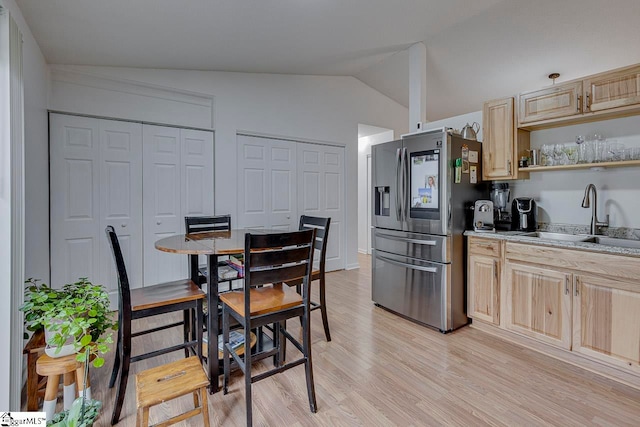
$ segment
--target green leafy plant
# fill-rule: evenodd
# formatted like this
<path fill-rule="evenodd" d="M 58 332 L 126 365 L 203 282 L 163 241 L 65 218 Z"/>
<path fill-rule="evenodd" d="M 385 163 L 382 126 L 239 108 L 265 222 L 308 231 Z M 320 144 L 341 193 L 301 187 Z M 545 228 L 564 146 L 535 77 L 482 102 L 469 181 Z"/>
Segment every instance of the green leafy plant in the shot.
<path fill-rule="evenodd" d="M 68 340 L 72 341 L 77 354 L 76 358 L 80 362 L 89 361 L 93 356 L 93 364 L 95 368 L 104 365 L 104 360 L 101 356 L 109 351 L 109 346 L 112 342 L 112 330 L 117 329 L 117 324 L 110 309 L 109 297 L 103 286 L 93 284 L 85 278 L 80 278 L 77 282 L 65 285 L 59 289 L 54 289 L 34 279 L 26 280 L 25 302 L 19 309 L 25 313 L 25 320 L 28 330 L 34 331 L 44 327 L 54 335 L 46 341 L 51 346 L 61 348 Z"/>

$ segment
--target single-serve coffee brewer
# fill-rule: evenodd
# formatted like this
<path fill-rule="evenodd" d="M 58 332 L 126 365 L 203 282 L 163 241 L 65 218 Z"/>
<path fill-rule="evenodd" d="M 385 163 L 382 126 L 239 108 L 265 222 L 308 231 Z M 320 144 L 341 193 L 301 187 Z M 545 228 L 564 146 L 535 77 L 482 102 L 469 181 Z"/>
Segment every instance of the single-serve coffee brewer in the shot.
<path fill-rule="evenodd" d="M 496 183 L 492 183 L 490 196 L 494 209 L 494 225 L 497 230 L 510 230 L 512 225 L 511 212 L 509 208 L 510 195 L 509 184 L 507 183 Z"/>
<path fill-rule="evenodd" d="M 514 198 L 512 204 L 512 230 L 523 231 L 535 231 L 537 226 L 537 207 L 535 202 L 532 198 L 524 197 L 519 198 Z"/>

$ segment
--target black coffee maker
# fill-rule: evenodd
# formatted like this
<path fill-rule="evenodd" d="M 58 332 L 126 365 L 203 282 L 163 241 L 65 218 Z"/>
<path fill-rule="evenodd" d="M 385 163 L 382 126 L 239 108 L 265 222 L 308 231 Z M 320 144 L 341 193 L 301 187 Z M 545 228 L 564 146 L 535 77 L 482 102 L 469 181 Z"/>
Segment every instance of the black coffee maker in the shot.
<path fill-rule="evenodd" d="M 524 197 L 514 198 L 512 204 L 512 230 L 519 231 L 535 231 L 537 226 L 537 207 L 535 202 L 532 198 Z"/>

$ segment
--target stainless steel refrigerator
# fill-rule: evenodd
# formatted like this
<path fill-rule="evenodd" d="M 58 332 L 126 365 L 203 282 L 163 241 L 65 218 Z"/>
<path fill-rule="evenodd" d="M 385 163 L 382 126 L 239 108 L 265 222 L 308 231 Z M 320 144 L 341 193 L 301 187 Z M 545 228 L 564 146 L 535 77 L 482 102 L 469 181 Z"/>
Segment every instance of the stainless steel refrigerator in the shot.
<path fill-rule="evenodd" d="M 451 135 L 444 129 L 405 136 L 400 140 L 372 146 L 372 247 L 372 300 L 378 305 L 417 322 L 448 332 L 466 324 L 466 254 L 463 234 L 465 227 L 470 226 L 469 218 L 472 214 L 470 208 L 475 200 L 489 196 L 481 182 L 481 143 Z"/>

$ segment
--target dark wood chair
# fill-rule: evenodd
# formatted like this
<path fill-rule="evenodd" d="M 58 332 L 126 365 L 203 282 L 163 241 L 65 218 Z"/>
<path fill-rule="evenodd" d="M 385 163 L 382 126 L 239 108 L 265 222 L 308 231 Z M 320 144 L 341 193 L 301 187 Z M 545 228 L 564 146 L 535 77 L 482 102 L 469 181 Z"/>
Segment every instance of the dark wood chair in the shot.
<path fill-rule="evenodd" d="M 217 216 L 185 216 L 185 230 L 187 234 L 205 233 L 231 230 L 231 215 L 219 215 Z M 202 264 L 197 266 L 199 273 L 198 279 L 200 284 L 206 283 L 208 274 L 206 264 Z M 190 257 L 190 262 L 197 262 L 197 257 Z"/>
<path fill-rule="evenodd" d="M 219 295 L 223 305 L 223 352 L 224 374 L 223 388 L 225 395 L 228 391 L 231 362 L 230 357 L 238 364 L 245 376 L 245 390 L 247 425 L 252 426 L 252 383 L 302 364 L 305 368 L 308 395 L 311 412 L 315 412 L 317 408 L 313 378 L 310 335 L 310 306 L 308 298 L 314 251 L 315 229 L 278 234 L 246 234 L 244 254 L 245 266 L 244 291 L 233 291 Z M 274 369 L 251 376 L 252 351 L 244 352 L 244 357 L 237 354 L 229 343 L 230 319 L 237 321 L 244 330 L 244 342 L 250 342 L 252 329 L 273 324 L 273 334 L 274 348 L 261 354 L 261 358 L 273 355 L 277 363 Z M 284 324 L 288 318 L 302 318 L 302 344 L 285 330 Z M 300 358 L 283 364 L 281 344 L 286 340 L 290 341 L 302 354 Z M 283 282 L 301 279 L 302 294 Z"/>
<path fill-rule="evenodd" d="M 194 282 L 188 279 L 170 282 L 131 290 L 123 257 L 117 236 L 112 226 L 107 226 L 105 230 L 111 247 L 118 275 L 119 291 L 119 306 L 118 317 L 119 323 L 116 353 L 109 388 L 114 387 L 119 372 L 119 382 L 111 422 L 112 426 L 119 421 L 126 390 L 130 364 L 142 360 L 183 349 L 188 357 L 189 350 L 194 349 L 198 357 L 202 358 L 203 316 L 203 301 L 206 295 Z M 168 347 L 132 356 L 132 338 L 174 327 L 183 324 L 183 339 L 181 343 Z M 138 332 L 132 333 L 132 321 L 138 319 L 169 313 L 178 311 L 183 311 L 183 321 L 167 324 Z M 190 339 L 190 313 L 192 309 L 196 312 L 195 339 Z"/>
<path fill-rule="evenodd" d="M 327 244 L 331 218 L 316 217 L 301 215 L 299 225 L 299 230 L 316 229 L 316 236 L 314 246 L 319 255 L 319 269 L 313 269 L 311 279 L 313 281 L 319 280 L 319 294 L 320 302 L 310 301 L 311 312 L 320 308 L 325 335 L 327 342 L 331 341 L 326 304 L 326 295 L 325 290 L 326 284 L 325 275 Z M 300 280 L 286 283 L 291 286 L 296 285 L 299 293 L 300 291 Z"/>

